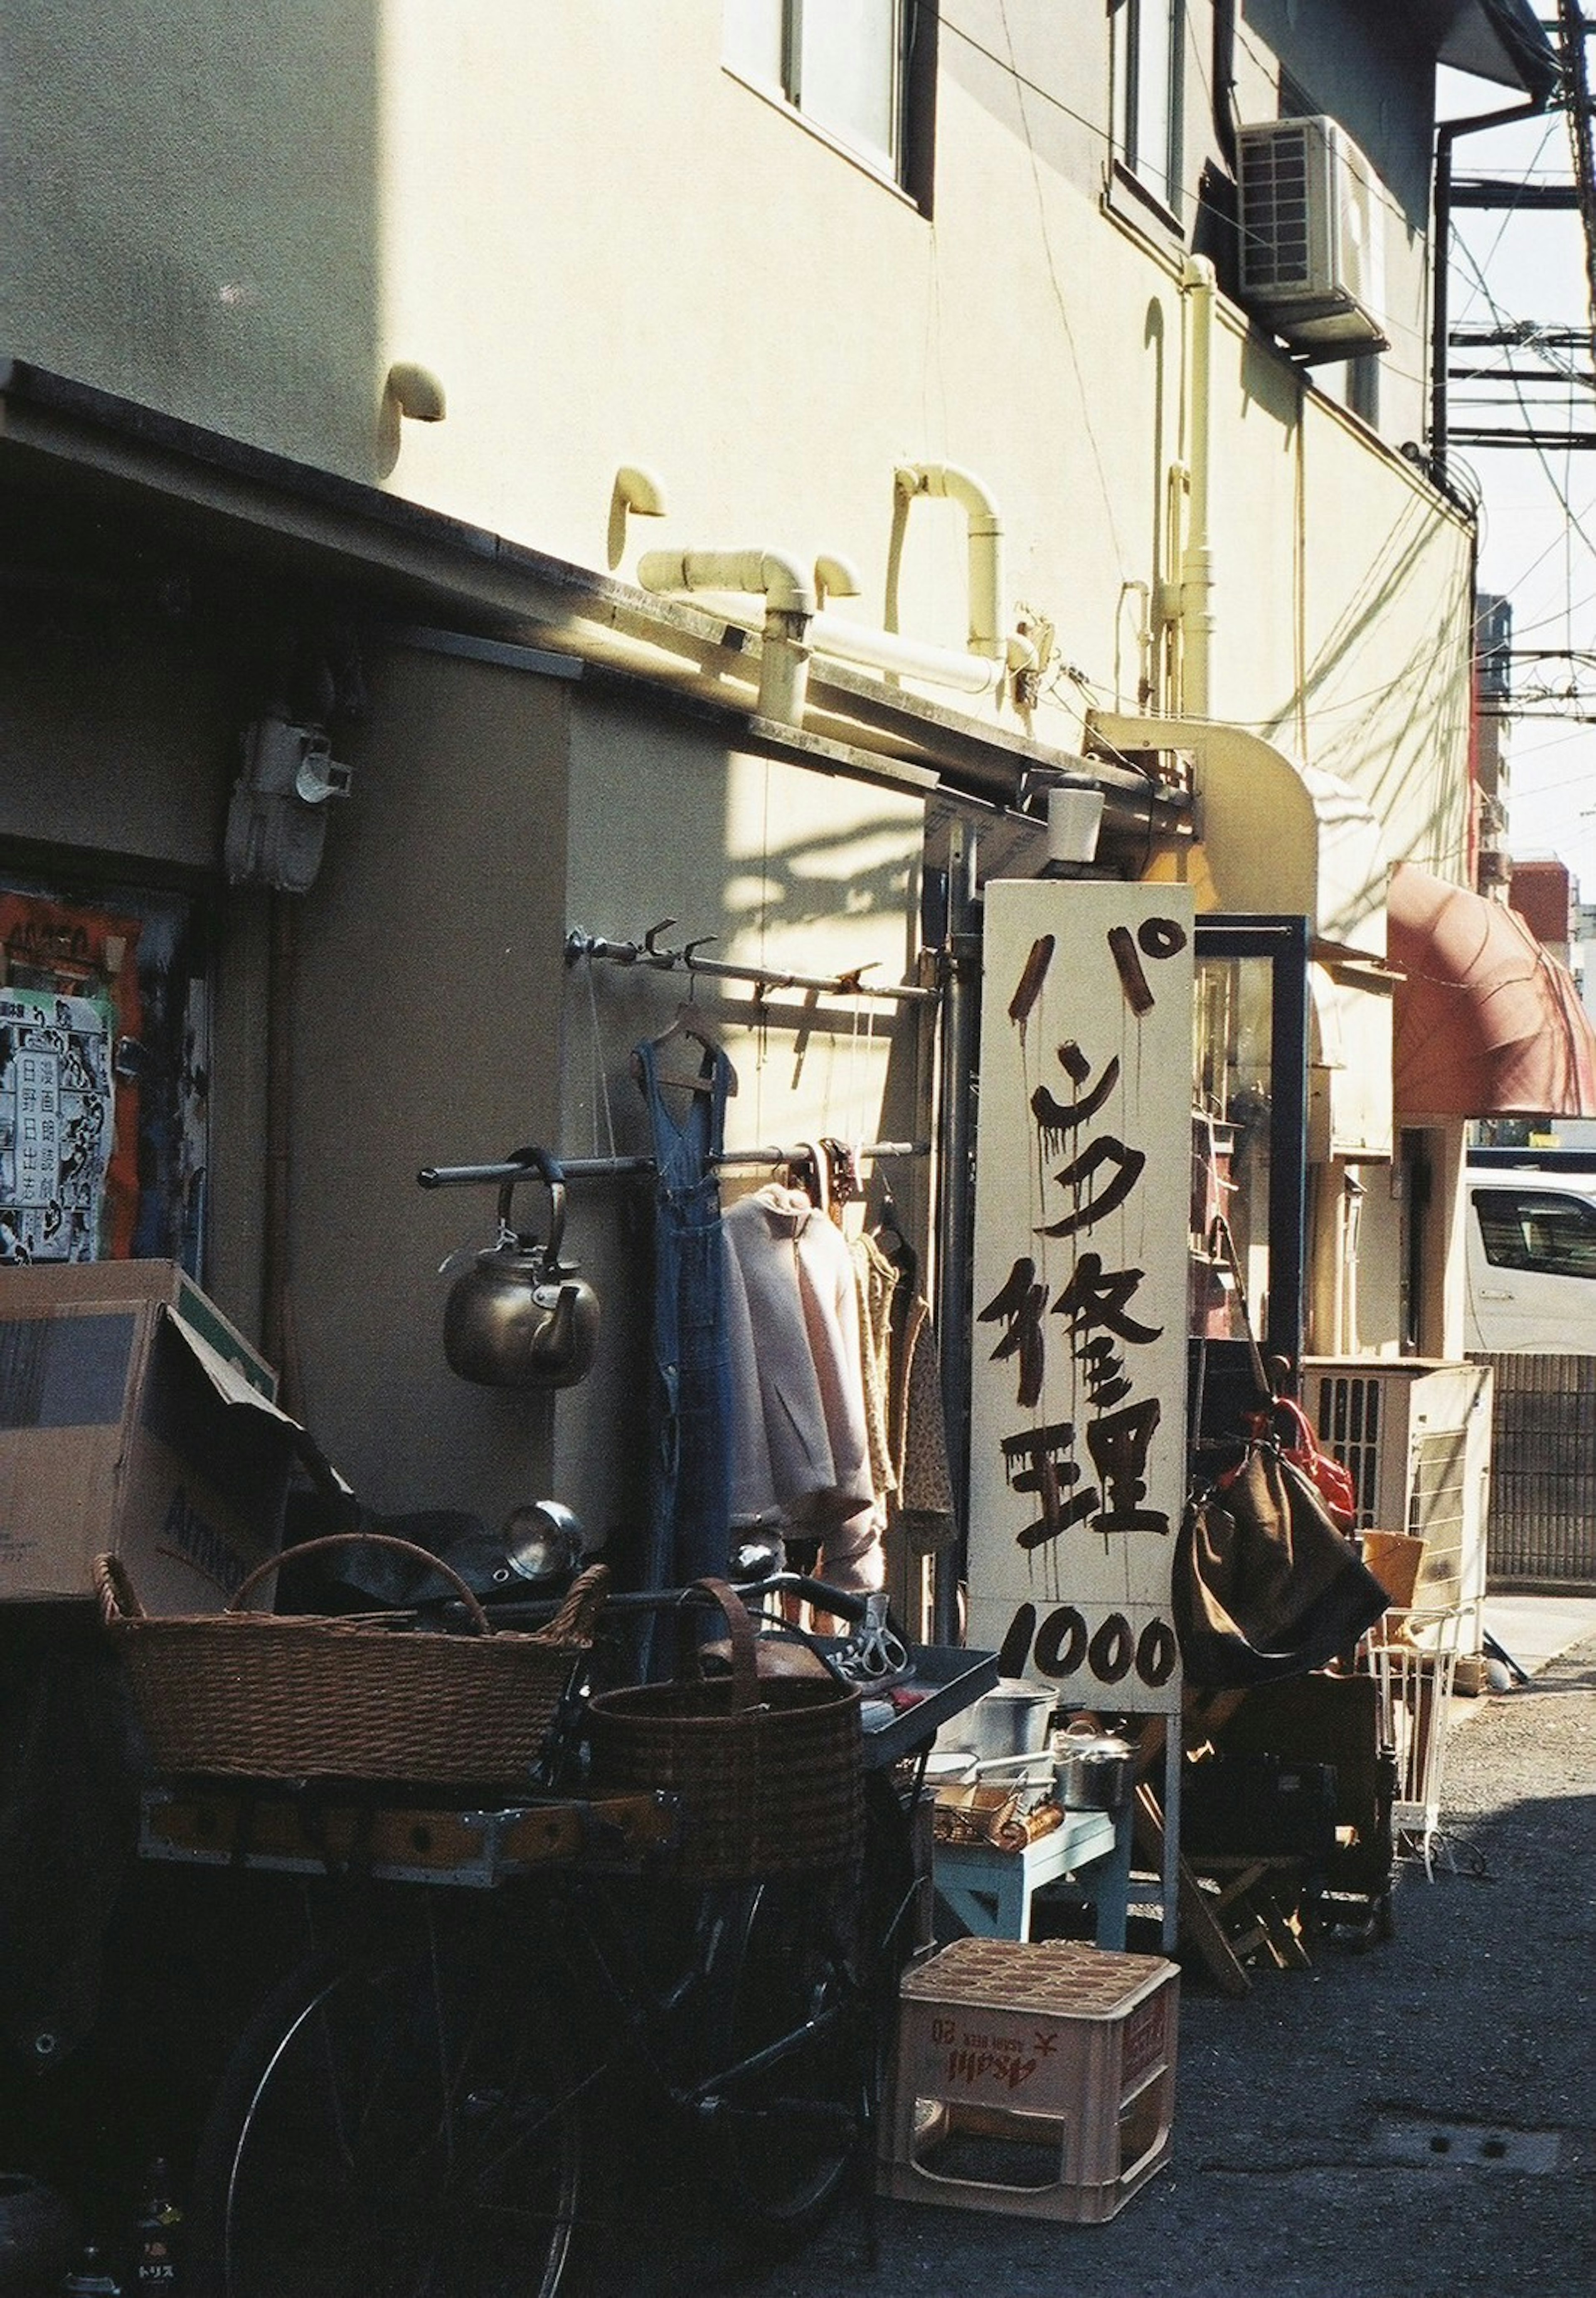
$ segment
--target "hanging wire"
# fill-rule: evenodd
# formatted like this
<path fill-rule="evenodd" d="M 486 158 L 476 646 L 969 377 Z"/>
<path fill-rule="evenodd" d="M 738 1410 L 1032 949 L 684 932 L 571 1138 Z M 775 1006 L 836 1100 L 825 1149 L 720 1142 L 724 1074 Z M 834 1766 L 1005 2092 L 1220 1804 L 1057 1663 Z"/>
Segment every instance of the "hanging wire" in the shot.
<path fill-rule="evenodd" d="M 608 1071 L 604 1059 L 593 971 L 591 964 L 586 970 L 586 982 L 591 1029 L 590 1039 L 594 1105 L 592 1112 L 593 1148 L 596 1154 L 600 1147 L 597 1130 L 598 1107 L 601 1100 L 604 1113 L 608 1153 L 613 1159 L 617 1153 Z"/>

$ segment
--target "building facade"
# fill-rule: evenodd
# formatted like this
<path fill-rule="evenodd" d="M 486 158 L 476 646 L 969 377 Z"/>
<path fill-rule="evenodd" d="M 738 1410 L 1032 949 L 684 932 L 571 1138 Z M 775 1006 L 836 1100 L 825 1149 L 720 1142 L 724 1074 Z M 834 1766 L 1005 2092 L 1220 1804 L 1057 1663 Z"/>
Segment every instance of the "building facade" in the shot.
<path fill-rule="evenodd" d="M 931 1146 L 881 1170 L 954 1302 L 969 1082 L 934 998 L 866 997 L 862 988 L 937 991 L 986 879 L 1044 867 L 1047 790 L 1071 774 L 1104 794 L 1100 871 L 1191 883 L 1199 912 L 1308 920 L 1302 1341 L 1317 1352 L 1448 1352 L 1449 1198 L 1439 1189 L 1418 1300 L 1392 1100 L 1385 876 L 1393 861 L 1471 883 L 1471 518 L 1429 474 L 1431 191 L 1437 60 L 1483 73 L 1490 103 L 1548 93 L 1550 55 L 1520 0 L 1297 2 L 652 0 L 263 0 L 243 22 L 189 0 L 60 9 L 9 0 L 0 42 L 13 102 L 0 155 L 0 454 L 10 602 L 0 638 L 0 877 L 26 930 L 80 937 L 79 987 L 108 1014 L 126 949 L 179 951 L 184 1018 L 139 1083 L 139 1029 L 116 1026 L 125 1115 L 139 1084 L 145 1148 L 124 1143 L 125 1248 L 186 1252 L 219 1302 L 289 1371 L 292 1403 L 373 1508 L 505 1508 L 556 1488 L 609 1537 L 635 1521 L 637 1478 L 614 1434 L 634 1410 L 646 1333 L 646 1222 L 626 1186 L 574 1182 L 567 1238 L 606 1302 L 608 1343 L 591 1379 L 555 1401 L 483 1393 L 450 1374 L 439 1342 L 450 1257 L 492 1239 L 491 1193 L 418 1188 L 418 1170 L 490 1162 L 533 1140 L 598 1163 L 649 1148 L 628 1054 L 696 989 L 738 1071 L 729 1146 L 838 1137 Z M 666 921 L 653 954 L 694 944 L 739 979 L 652 965 L 638 946 Z M 1310 247 L 1289 232 L 1291 167 L 1309 179 Z M 67 983 L 60 951 L 29 972 L 9 943 L 9 982 Z M 1263 1238 L 1244 1239 L 1249 1278 L 1271 1285 Z M 141 1029 L 175 993 L 144 980 Z"/>

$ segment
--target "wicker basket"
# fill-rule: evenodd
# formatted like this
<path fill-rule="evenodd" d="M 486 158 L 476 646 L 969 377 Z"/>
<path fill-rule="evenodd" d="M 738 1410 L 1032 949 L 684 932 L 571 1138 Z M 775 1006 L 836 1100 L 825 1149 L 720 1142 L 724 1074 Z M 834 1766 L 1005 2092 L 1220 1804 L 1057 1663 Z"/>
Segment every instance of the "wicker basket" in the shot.
<path fill-rule="evenodd" d="M 678 1682 L 601 1692 L 590 1706 L 593 1789 L 598 1792 L 657 1790 L 679 1798 L 678 1871 L 697 1882 L 732 1882 L 850 1863 L 862 1852 L 864 1831 L 863 1738 L 859 1694 L 832 1679 L 759 1676 L 753 1623 L 734 1591 L 718 1580 L 695 1583 L 711 1595 L 726 1617 L 731 1641 L 730 1677 L 707 1680 L 697 1673 L 696 1644 L 684 1642 L 686 1674 Z"/>
<path fill-rule="evenodd" d="M 327 1534 L 285 1552 L 297 1558 L 357 1541 L 376 1542 L 426 1564 L 456 1589 L 475 1633 L 460 1634 L 376 1624 L 370 1616 L 303 1616 L 242 1610 L 252 1586 L 285 1559 L 276 1556 L 250 1574 L 222 1612 L 205 1616 L 146 1616 L 118 1558 L 97 1558 L 95 1575 L 103 1618 L 120 1651 L 155 1767 L 170 1773 L 276 1780 L 311 1778 L 526 1788 L 560 1696 L 591 1639 L 592 1623 L 609 1583 L 607 1567 L 597 1564 L 580 1575 L 550 1625 L 534 1633 L 495 1630 L 464 1580 L 426 1550 L 382 1533 Z"/>

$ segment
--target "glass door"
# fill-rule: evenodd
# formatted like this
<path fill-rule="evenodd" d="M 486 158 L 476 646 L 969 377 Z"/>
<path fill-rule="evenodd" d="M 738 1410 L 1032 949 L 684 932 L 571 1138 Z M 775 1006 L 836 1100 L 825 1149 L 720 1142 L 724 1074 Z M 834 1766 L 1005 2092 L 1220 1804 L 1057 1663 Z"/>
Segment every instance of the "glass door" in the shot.
<path fill-rule="evenodd" d="M 1234 1434 L 1255 1389 L 1245 1335 L 1249 1324 L 1266 1361 L 1281 1360 L 1293 1386 L 1302 1350 L 1307 1087 L 1307 920 L 1301 918 L 1207 916 L 1197 919 L 1195 999 L 1189 1335 L 1192 1435 L 1216 1439 Z"/>

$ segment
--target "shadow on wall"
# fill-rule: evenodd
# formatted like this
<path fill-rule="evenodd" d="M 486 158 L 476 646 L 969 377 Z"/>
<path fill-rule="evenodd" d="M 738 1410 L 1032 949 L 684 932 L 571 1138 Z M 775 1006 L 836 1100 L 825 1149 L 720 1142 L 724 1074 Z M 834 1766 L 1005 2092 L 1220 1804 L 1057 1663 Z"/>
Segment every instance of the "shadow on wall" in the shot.
<path fill-rule="evenodd" d="M 921 1080 L 922 1004 L 780 990 L 762 1004 L 750 984 L 586 959 L 569 969 L 565 1011 L 562 1153 L 568 1157 L 648 1155 L 652 1151 L 645 1104 L 629 1068 L 633 1047 L 666 1029 L 689 997 L 707 1027 L 727 1048 L 739 1072 L 739 1090 L 727 1107 L 724 1138 L 729 1150 L 827 1135 L 851 1140 L 923 1138 L 927 1125 Z M 658 938 L 675 948 L 720 922 L 724 937 L 703 953 L 721 960 L 734 938 L 739 960 L 829 976 L 883 953 L 864 978 L 886 987 L 910 973 L 915 947 L 921 828 L 907 814 L 864 811 L 854 821 L 768 848 L 747 869 L 722 860 L 723 899 L 716 912 L 694 914 L 675 890 L 618 914 L 623 889 L 611 887 L 606 916 L 579 922 L 612 938 L 633 938 L 681 905 L 680 922 Z M 639 1549 L 650 1483 L 645 1435 L 654 1216 L 648 1177 L 573 1182 L 570 1241 L 606 1305 L 602 1357 L 585 1383 L 559 1400 L 555 1424 L 556 1487 L 624 1574 Z M 889 1183 L 906 1227 L 922 1228 L 930 1170 L 920 1159 L 879 1167 L 867 1186 L 872 1207 Z M 748 1167 L 726 1177 L 727 1194 L 769 1177 Z M 700 861 L 695 881 L 707 895 L 709 877 Z"/>

